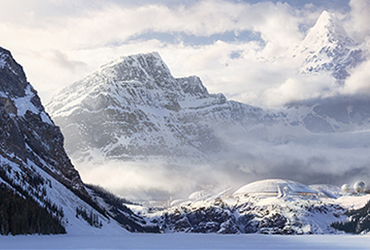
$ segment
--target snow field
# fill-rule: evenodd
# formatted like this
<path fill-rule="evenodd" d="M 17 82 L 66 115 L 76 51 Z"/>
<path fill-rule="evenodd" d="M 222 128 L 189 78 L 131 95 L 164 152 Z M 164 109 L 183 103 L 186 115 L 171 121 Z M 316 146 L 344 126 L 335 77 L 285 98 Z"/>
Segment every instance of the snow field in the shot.
<path fill-rule="evenodd" d="M 120 236 L 73 236 L 69 235 L 49 236 L 20 236 L 8 237 L 0 236 L 0 249 L 74 249 L 78 250 L 87 249 L 370 249 L 370 235 L 361 235 L 357 236 L 349 235 L 312 235 L 298 236 L 264 235 L 249 234 L 245 235 L 227 235 L 205 234 L 188 234 L 179 233 L 175 234 L 153 235 L 155 234 L 127 234 Z"/>

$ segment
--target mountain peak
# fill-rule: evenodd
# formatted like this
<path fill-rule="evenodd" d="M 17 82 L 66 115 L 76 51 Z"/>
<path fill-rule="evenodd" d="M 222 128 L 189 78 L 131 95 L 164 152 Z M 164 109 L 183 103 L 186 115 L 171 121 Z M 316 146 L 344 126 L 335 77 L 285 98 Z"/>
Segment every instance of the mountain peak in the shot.
<path fill-rule="evenodd" d="M 101 68 L 113 67 L 126 61 L 132 61 L 130 60 L 139 61 L 146 61 L 150 60 L 155 61 L 163 61 L 158 52 L 150 52 L 148 53 L 141 53 L 133 55 L 126 56 L 122 56 L 109 62 L 108 63 L 101 66 Z"/>
<path fill-rule="evenodd" d="M 28 84 L 23 69 L 14 59 L 11 54 L 11 52 L 7 50 L 0 47 L 0 80 L 1 84 L 0 87 L 0 91 L 9 95 L 13 97 L 19 97 L 25 95 L 25 89 Z"/>
<path fill-rule="evenodd" d="M 335 27 L 339 24 L 340 27 L 340 21 L 339 21 L 334 13 L 331 13 L 327 11 L 323 11 L 318 19 L 315 24 L 314 27 L 324 27 L 328 28 Z"/>
<path fill-rule="evenodd" d="M 347 70 L 354 67 L 360 62 L 363 61 L 363 54 L 361 48 L 349 37 L 340 20 L 332 13 L 325 11 L 323 11 L 315 24 L 308 32 L 305 38 L 299 46 L 294 50 L 293 55 L 301 66 L 300 71 L 307 74 L 322 72 L 329 72 L 337 81 L 339 85 L 343 84 L 343 80 L 347 78 L 350 74 Z"/>
<path fill-rule="evenodd" d="M 307 48 L 320 48 L 326 45 L 333 44 L 340 44 L 344 46 L 354 46 L 355 44 L 354 42 L 348 35 L 342 24 L 335 14 L 327 12 L 328 11 L 323 11 L 313 27 L 309 31 L 305 39 L 304 40 L 302 45 Z"/>
<path fill-rule="evenodd" d="M 341 22 L 338 19 L 334 13 L 330 13 L 326 11 L 323 11 L 312 30 L 316 30 L 315 31 L 319 30 L 324 33 L 329 40 L 329 42 L 333 42 L 334 41 L 329 38 L 340 40 L 338 39 L 344 40 L 342 39 L 347 40 L 349 37 Z M 353 45 L 353 42 L 351 38 L 350 40 L 351 45 Z"/>
<path fill-rule="evenodd" d="M 100 70 L 103 74 L 110 78 L 114 80 L 123 81 L 131 81 L 135 80 L 144 83 L 152 81 L 156 81 L 166 79 L 174 80 L 168 68 L 160 56 L 158 52 L 150 52 L 152 53 L 141 54 L 126 56 L 121 57 L 110 62 L 102 66 Z"/>

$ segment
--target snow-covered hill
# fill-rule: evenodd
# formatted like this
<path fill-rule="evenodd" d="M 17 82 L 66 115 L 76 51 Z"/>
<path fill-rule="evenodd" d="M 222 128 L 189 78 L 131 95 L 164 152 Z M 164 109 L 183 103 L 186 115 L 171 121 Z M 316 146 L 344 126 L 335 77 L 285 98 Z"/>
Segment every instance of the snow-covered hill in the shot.
<path fill-rule="evenodd" d="M 113 233 L 120 234 L 127 232 L 122 227 L 135 231 L 129 224 L 141 224 L 138 217 L 132 217 L 128 211 L 115 212 L 127 220 L 120 223 L 114 220 L 116 216 L 109 210 L 109 202 L 104 201 L 98 202 L 100 196 L 95 194 L 82 182 L 79 174 L 75 169 L 65 151 L 63 143 L 64 139 L 59 129 L 44 110 L 36 91 L 28 82 L 22 68 L 13 58 L 10 52 L 0 47 L 0 186 L 2 194 L 1 217 L 1 234 L 50 233 L 61 233 L 65 232 L 75 234 L 109 234 Z M 14 207 L 24 206 L 27 211 L 17 211 Z M 28 224 L 23 222 L 30 220 Z M 143 229 L 146 225 L 141 225 Z"/>
<path fill-rule="evenodd" d="M 301 44 L 294 49 L 292 59 L 299 67 L 299 71 L 303 74 L 307 75 L 318 74 L 330 74 L 335 80 L 337 84 L 332 86 L 331 93 L 340 92 L 343 87 L 347 84 L 345 80 L 351 75 L 351 71 L 357 66 L 366 60 L 367 50 L 360 44 L 356 44 L 349 36 L 341 23 L 335 15 L 326 11 L 323 11 L 316 23 L 308 32 Z M 292 115 L 309 130 L 315 133 L 326 132 L 338 132 L 360 130 L 365 130 L 369 128 L 369 108 L 370 98 L 366 95 L 337 95 L 329 94 L 329 96 L 321 96 L 315 99 L 299 101 L 287 105 L 287 112 Z"/>
<path fill-rule="evenodd" d="M 160 57 L 158 53 L 150 53 L 124 57 L 110 63 L 83 79 L 66 88 L 53 98 L 47 107 L 53 118 L 66 136 L 66 148 L 71 157 L 77 161 L 95 161 L 103 159 L 117 159 L 144 158 L 152 156 L 203 158 L 207 154 L 214 154 L 224 150 L 225 146 L 215 131 L 215 124 L 219 129 L 234 126 L 238 126 L 249 130 L 258 129 L 261 124 L 267 124 L 273 122 L 273 114 L 251 106 L 227 100 L 222 94 L 209 94 L 198 77 L 174 78 Z"/>
<path fill-rule="evenodd" d="M 286 197 L 282 197 L 240 196 L 236 197 L 225 192 L 217 194 L 205 195 L 197 198 L 191 197 L 187 200 L 179 202 L 173 201 L 172 206 L 159 210 L 153 209 L 149 212 L 147 209 L 133 206 L 132 209 L 136 210 L 138 214 L 143 214 L 160 225 L 161 229 L 165 232 L 211 233 L 228 234 L 250 233 L 271 234 L 343 234 L 343 232 L 336 229 L 331 225 L 341 223 L 347 220 L 354 221 L 347 217 L 349 209 L 357 209 L 366 205 L 370 197 L 366 194 L 360 195 L 344 195 L 337 199 L 333 199 L 326 197 L 307 197 L 290 195 Z M 366 207 L 351 213 L 357 215 L 355 224 L 359 221 L 357 213 L 363 216 L 364 212 L 369 206 L 369 202 Z M 362 229 L 366 232 L 368 224 L 368 216 L 362 219 Z M 360 229 L 357 233 L 363 232 Z M 357 203 L 357 207 L 352 206 Z"/>

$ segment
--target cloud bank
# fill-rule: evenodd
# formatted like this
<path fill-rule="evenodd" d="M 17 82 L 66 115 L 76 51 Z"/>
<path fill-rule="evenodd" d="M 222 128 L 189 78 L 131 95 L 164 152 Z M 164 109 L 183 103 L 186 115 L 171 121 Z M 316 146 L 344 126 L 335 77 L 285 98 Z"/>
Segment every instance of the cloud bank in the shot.
<path fill-rule="evenodd" d="M 229 140 L 232 147 L 229 152 L 218 155 L 207 163 L 201 161 L 190 164 L 184 161 L 155 160 L 128 162 L 107 161 L 102 164 L 76 164 L 84 182 L 98 184 L 107 188 L 113 192 L 131 200 L 167 200 L 171 198 L 178 199 L 185 199 L 193 192 L 199 190 L 221 190 L 227 187 L 232 187 L 234 191 L 244 185 L 257 180 L 272 178 L 291 179 L 308 185 L 313 184 L 323 184 L 328 183 L 340 186 L 346 183 L 353 185 L 356 181 L 361 180 L 370 183 L 368 148 L 370 147 L 370 131 L 365 131 L 357 133 L 327 134 L 321 134 L 300 136 L 283 144 L 264 141 L 248 136 L 244 139 L 239 132 L 233 137 L 228 135 L 223 138 Z"/>
<path fill-rule="evenodd" d="M 39 91 L 44 103 L 49 100 L 53 92 L 82 78 L 105 63 L 119 56 L 155 51 L 159 52 L 175 76 L 199 75 L 211 93 L 225 93 L 228 98 L 259 106 L 276 106 L 295 98 L 306 98 L 310 89 L 302 96 L 287 89 L 295 81 L 300 86 L 310 84 L 315 86 L 312 97 L 328 93 L 319 91 L 326 88 L 328 84 L 324 76 L 303 79 L 293 70 L 294 66 L 290 61 L 281 59 L 303 40 L 308 28 L 313 25 L 325 6 L 316 6 L 308 1 L 298 8 L 287 3 L 275 2 L 205 0 L 201 1 L 179 1 L 175 4 L 168 1 L 124 1 L 75 1 L 71 4 L 60 1 L 9 1 L 0 2 L 0 29 L 1 45 L 11 50 L 19 62 L 25 67 L 29 80 Z M 349 8 L 331 9 L 344 23 L 351 36 L 363 44 L 369 35 L 368 20 L 370 12 L 368 0 L 350 1 Z M 280 94 L 279 100 L 270 101 L 273 93 Z"/>

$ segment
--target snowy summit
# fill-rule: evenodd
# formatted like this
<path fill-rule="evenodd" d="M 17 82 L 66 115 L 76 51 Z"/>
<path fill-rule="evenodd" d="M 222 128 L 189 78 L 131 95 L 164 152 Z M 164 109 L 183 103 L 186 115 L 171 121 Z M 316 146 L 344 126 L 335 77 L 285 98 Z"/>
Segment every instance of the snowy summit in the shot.
<path fill-rule="evenodd" d="M 354 42 L 349 36 L 341 23 L 334 14 L 324 11 L 323 11 L 316 23 L 308 32 L 302 43 L 295 49 L 294 56 L 299 62 L 303 62 L 301 69 L 303 73 L 327 72 L 333 75 L 336 80 L 341 81 L 345 79 L 350 75 L 348 71 L 364 60 L 364 53 L 361 47 Z"/>

